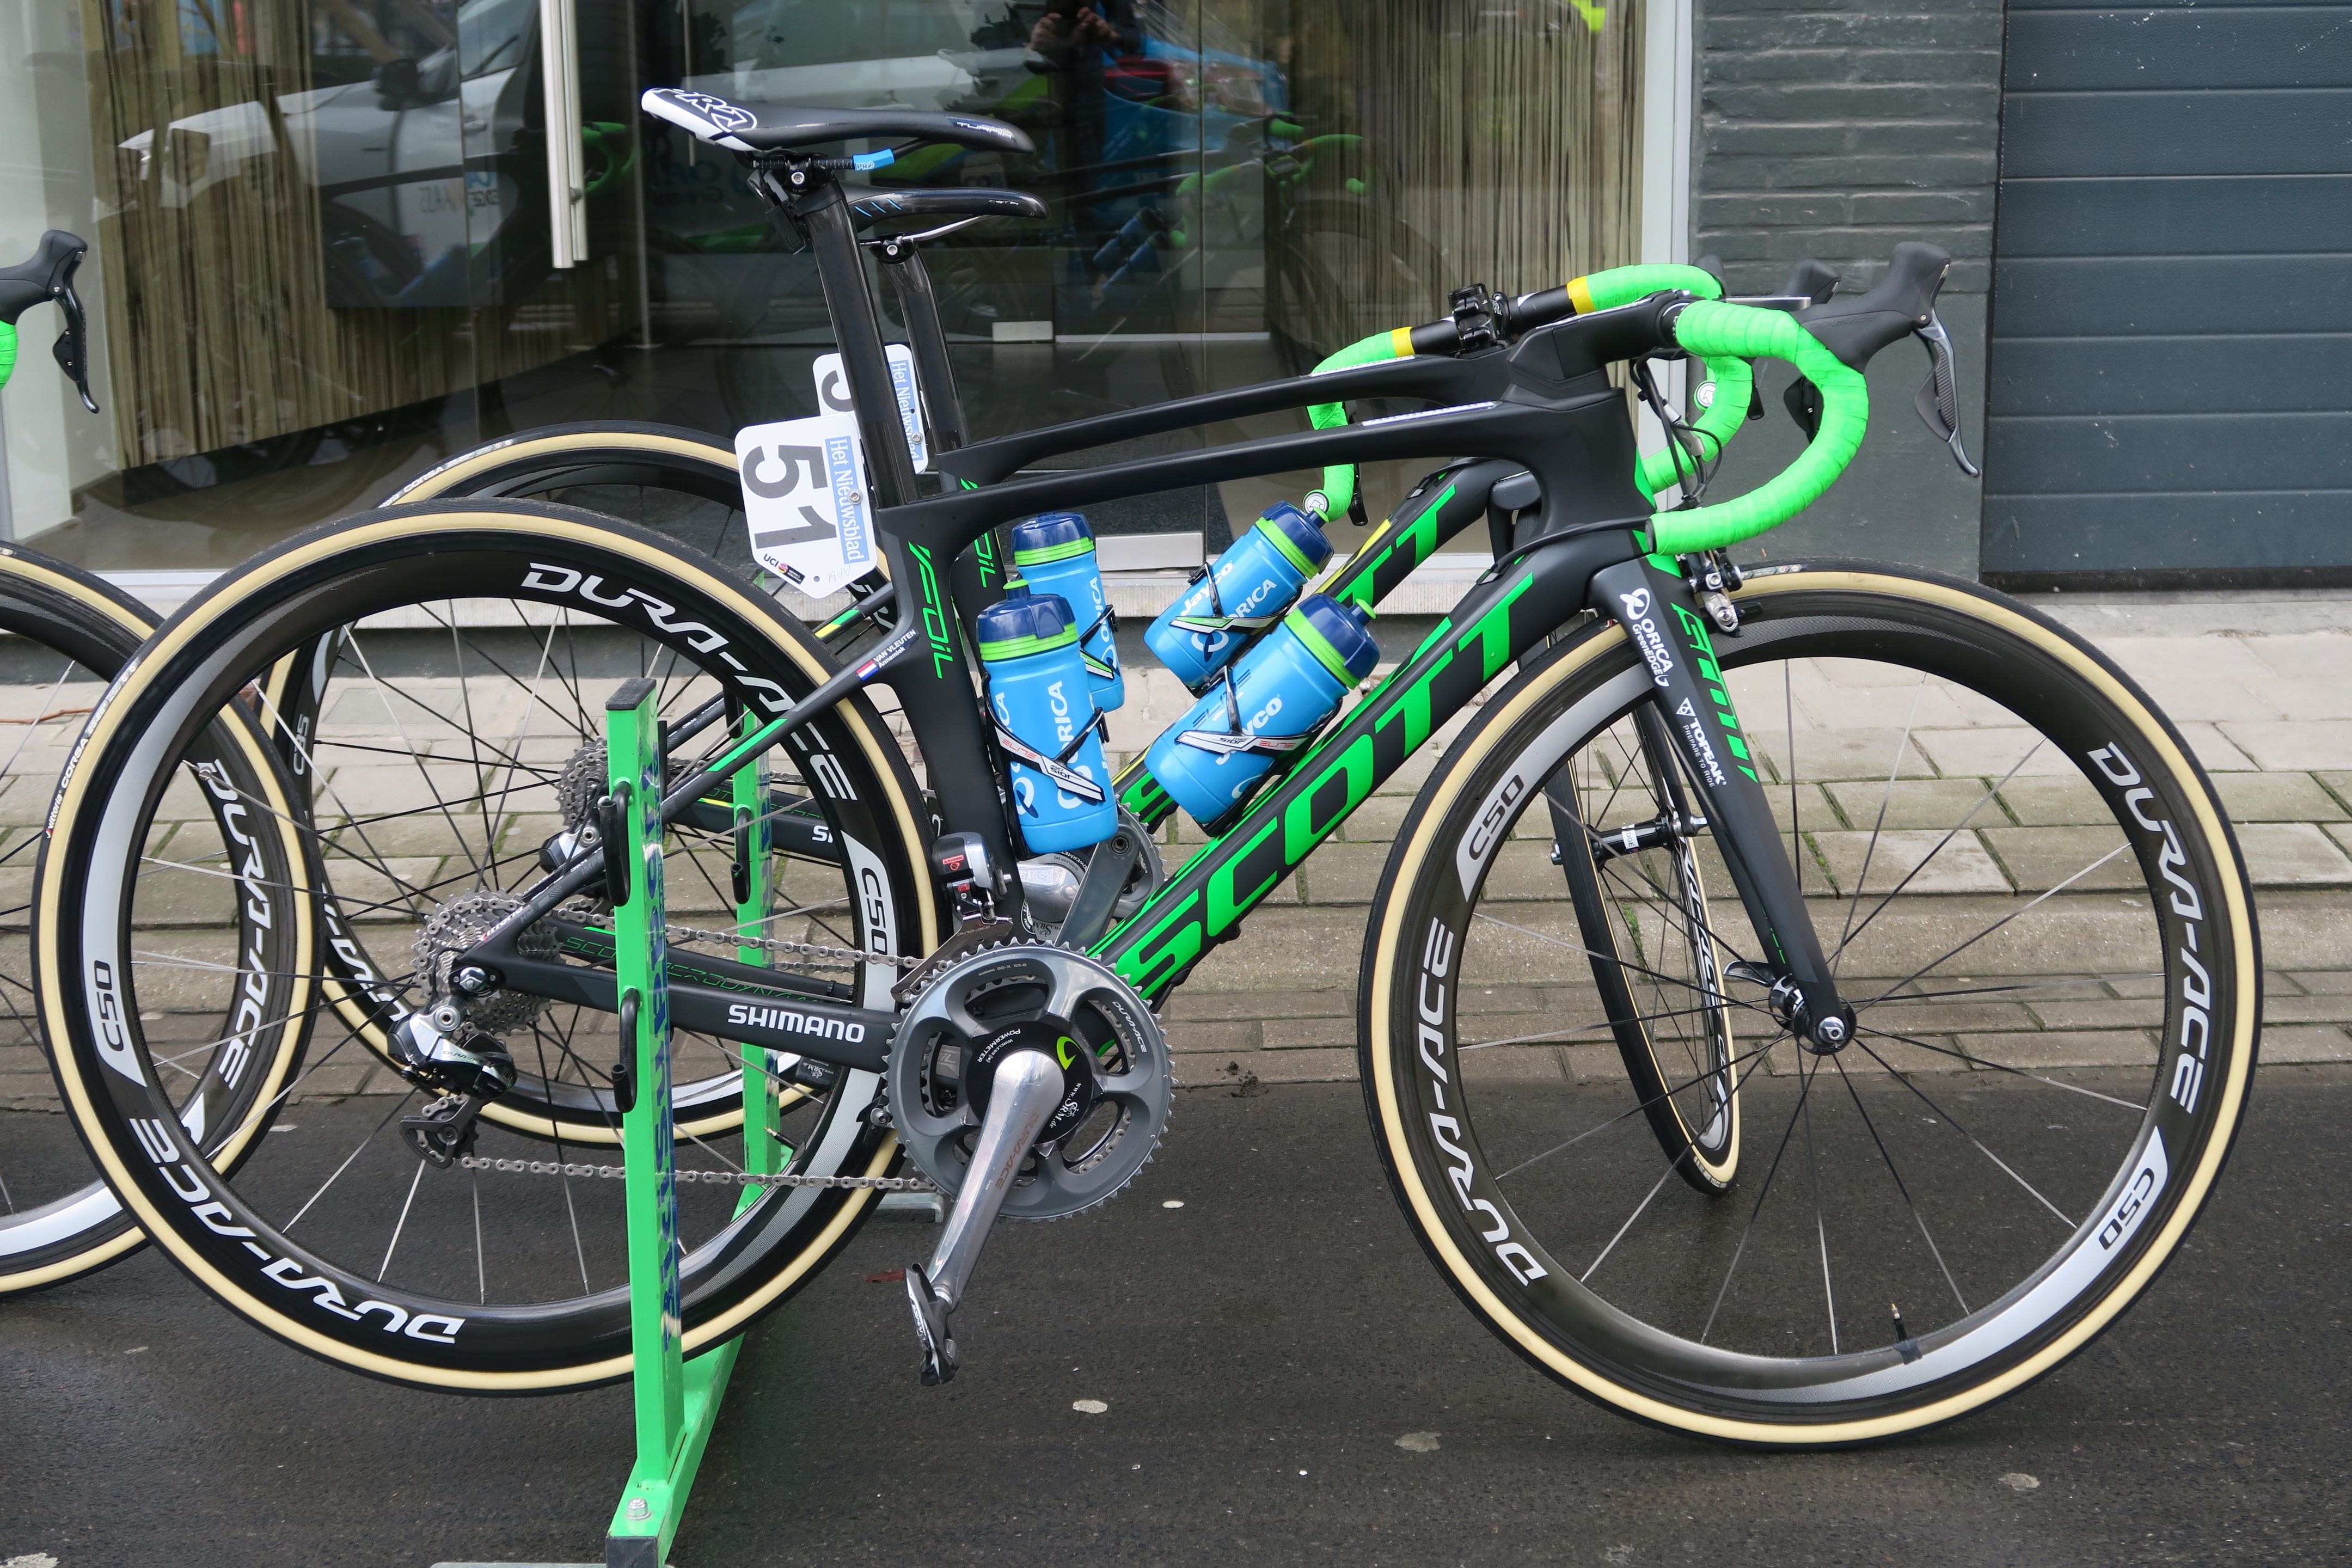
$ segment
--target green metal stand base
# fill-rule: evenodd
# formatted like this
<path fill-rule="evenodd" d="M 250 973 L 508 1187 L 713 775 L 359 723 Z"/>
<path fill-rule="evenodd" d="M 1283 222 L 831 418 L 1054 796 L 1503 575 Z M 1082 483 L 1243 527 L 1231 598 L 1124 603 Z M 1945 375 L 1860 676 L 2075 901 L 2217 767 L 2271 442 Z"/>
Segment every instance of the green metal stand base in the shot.
<path fill-rule="evenodd" d="M 740 1336 L 684 1364 L 683 1418 L 676 1449 L 665 1468 L 650 1469 L 642 1458 L 614 1513 L 606 1540 L 605 1568 L 661 1568 L 682 1518 L 689 1491 L 718 1417 L 720 1404 L 743 1342 Z"/>

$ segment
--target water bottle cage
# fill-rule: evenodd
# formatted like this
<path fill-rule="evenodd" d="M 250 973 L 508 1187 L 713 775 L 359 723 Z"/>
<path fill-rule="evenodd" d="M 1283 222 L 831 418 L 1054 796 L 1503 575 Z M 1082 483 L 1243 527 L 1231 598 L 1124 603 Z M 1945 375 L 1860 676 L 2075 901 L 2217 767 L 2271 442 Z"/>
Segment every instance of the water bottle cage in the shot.
<path fill-rule="evenodd" d="M 1116 662 L 1115 643 L 1113 661 L 1106 662 L 1086 649 L 1084 645 L 1091 641 L 1097 633 L 1107 628 L 1115 636 L 1118 624 L 1116 609 L 1107 605 L 1096 620 L 1082 632 L 1078 639 L 1083 661 L 1089 675 L 1107 680 L 1115 679 L 1120 674 Z"/>
<path fill-rule="evenodd" d="M 1197 569 L 1189 579 L 1188 585 L 1200 583 L 1205 578 L 1208 584 L 1212 614 L 1205 616 L 1180 616 L 1170 618 L 1169 626 L 1176 629 L 1211 637 L 1234 629 L 1253 633 L 1269 628 L 1281 618 L 1279 615 L 1264 616 L 1234 616 L 1224 612 L 1212 563 Z"/>
<path fill-rule="evenodd" d="M 1248 733 L 1243 723 L 1230 669 L 1217 677 L 1224 690 L 1228 726 L 1224 731 L 1196 730 L 1181 731 L 1177 737 L 1178 743 L 1190 745 L 1201 750 L 1222 754 L 1255 752 L 1280 758 L 1307 745 L 1321 729 L 1319 724 L 1298 735 L 1275 736 Z"/>
<path fill-rule="evenodd" d="M 1076 732 L 1059 757 L 1050 757 L 1026 744 L 1002 724 L 995 725 L 996 742 L 1007 754 L 1047 777 L 1059 790 L 1089 804 L 1097 804 L 1108 798 L 1105 787 L 1066 765 L 1091 734 L 1100 730 L 1108 739 L 1106 717 L 1097 710 L 1093 720 Z"/>

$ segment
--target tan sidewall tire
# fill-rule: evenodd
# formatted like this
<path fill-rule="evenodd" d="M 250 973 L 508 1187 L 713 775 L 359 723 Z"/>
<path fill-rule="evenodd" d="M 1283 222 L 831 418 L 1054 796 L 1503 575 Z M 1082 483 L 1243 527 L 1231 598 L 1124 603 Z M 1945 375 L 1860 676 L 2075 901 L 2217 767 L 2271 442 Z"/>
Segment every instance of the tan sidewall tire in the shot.
<path fill-rule="evenodd" d="M 1958 611 L 2032 643 L 2073 668 L 2135 726 L 2143 755 L 2183 784 L 2203 837 L 2214 848 L 2239 976 L 2231 1017 L 2230 1069 L 2221 1080 L 2214 1126 L 2166 1221 L 2137 1263 L 2067 1331 L 2024 1361 L 1943 1400 L 1875 1419 L 1807 1425 L 1724 1418 L 1691 1412 L 1601 1374 L 1526 1323 L 1488 1284 L 1457 1243 L 1439 1207 L 1455 1202 L 1451 1191 L 1425 1181 L 1406 1131 L 1403 1110 L 1410 1092 L 1401 1078 L 1414 1057 L 1414 1043 L 1392 1033 L 1397 987 L 1409 980 L 1406 896 L 1435 858 L 1454 853 L 1438 830 L 1485 753 L 1527 711 L 1594 662 L 1626 649 L 1625 635 L 1613 624 L 1580 640 L 1488 705 L 1476 727 L 1451 749 L 1421 793 L 1389 861 L 1367 931 L 1360 1058 L 1377 1140 L 1407 1215 L 1441 1271 L 1483 1321 L 1534 1363 L 1601 1404 L 1655 1425 L 1745 1445 L 1821 1447 L 1872 1442 L 1955 1419 L 2027 1385 L 2085 1346 L 2138 1296 L 2177 1249 L 2223 1165 L 2243 1111 L 2258 1038 L 2259 967 L 2256 930 L 2242 864 L 2219 804 L 2191 758 L 2146 700 L 2104 664 L 2050 626 L 1963 584 L 1862 568 L 1831 567 L 1750 578 L 1738 601 L 1748 605 L 1786 594 L 1832 590 L 1867 593 Z"/>

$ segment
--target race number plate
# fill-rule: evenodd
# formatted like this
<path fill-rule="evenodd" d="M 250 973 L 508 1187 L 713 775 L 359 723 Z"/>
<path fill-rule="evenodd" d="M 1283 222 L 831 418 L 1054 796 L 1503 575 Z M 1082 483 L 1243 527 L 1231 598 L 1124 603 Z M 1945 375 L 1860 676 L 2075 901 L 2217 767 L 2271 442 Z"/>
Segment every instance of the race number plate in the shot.
<path fill-rule="evenodd" d="M 743 427 L 735 437 L 752 554 L 763 567 L 782 576 L 791 586 L 813 598 L 827 595 L 873 569 L 878 557 L 866 489 L 864 456 L 854 416 L 845 413 L 824 413 L 814 417 Z"/>
<path fill-rule="evenodd" d="M 919 389 L 912 352 L 906 344 L 887 344 L 887 358 L 915 472 L 929 472 L 929 458 L 919 406 Z M 826 413 L 851 414 L 856 410 L 839 353 L 826 353 L 814 361 L 813 370 L 819 409 Z"/>

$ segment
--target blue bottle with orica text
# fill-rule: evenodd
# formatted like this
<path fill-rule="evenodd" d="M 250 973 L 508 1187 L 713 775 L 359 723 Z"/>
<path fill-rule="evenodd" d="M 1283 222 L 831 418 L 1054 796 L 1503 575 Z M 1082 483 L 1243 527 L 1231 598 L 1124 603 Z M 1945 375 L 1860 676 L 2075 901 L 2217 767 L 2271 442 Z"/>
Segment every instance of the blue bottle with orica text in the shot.
<path fill-rule="evenodd" d="M 1047 513 L 1015 525 L 1010 531 L 1014 567 L 1033 592 L 1060 595 L 1076 616 L 1094 705 L 1103 711 L 1117 710 L 1124 702 L 1124 685 L 1118 661 L 1115 628 L 1107 614 L 1107 599 L 1097 562 L 1095 541 L 1084 515 L 1073 512 Z"/>
<path fill-rule="evenodd" d="M 1152 652 L 1193 691 L 1200 692 L 1257 632 L 1275 624 L 1333 551 L 1315 520 L 1286 501 L 1270 509 L 1149 626 L 1144 640 Z"/>
<path fill-rule="evenodd" d="M 1244 799 L 1274 765 L 1335 710 L 1348 690 L 1371 672 L 1379 658 L 1364 610 L 1318 594 L 1309 595 L 1181 719 L 1155 741 L 1146 754 L 1146 767 L 1168 795 L 1199 823 L 1209 824 L 1224 816 Z"/>
<path fill-rule="evenodd" d="M 1022 836 L 1033 855 L 1086 847 L 1108 838 L 1117 827 L 1117 811 L 1074 616 L 1061 596 L 1024 591 L 1012 593 L 977 616 L 979 653 L 987 677 L 990 706 L 1000 727 L 1013 738 L 999 742 L 1008 753 L 1009 779 Z M 1066 762 L 1056 762 L 1083 731 L 1086 737 Z"/>

